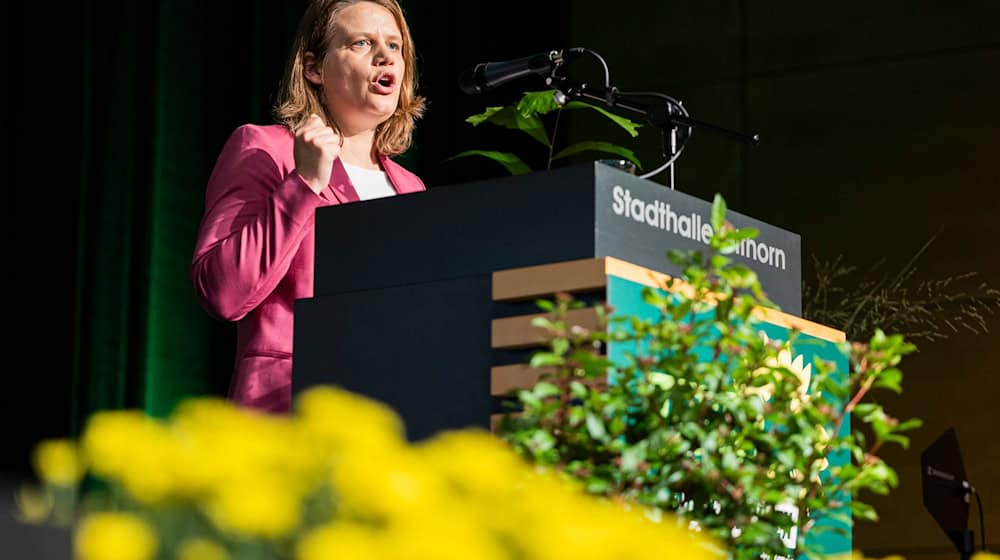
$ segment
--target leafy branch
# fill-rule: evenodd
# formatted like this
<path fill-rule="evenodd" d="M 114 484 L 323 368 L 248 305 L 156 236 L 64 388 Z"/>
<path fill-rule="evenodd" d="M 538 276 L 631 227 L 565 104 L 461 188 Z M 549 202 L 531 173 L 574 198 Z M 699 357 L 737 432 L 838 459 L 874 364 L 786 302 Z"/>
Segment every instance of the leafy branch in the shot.
<path fill-rule="evenodd" d="M 524 133 L 547 149 L 546 169 L 551 169 L 554 162 L 584 152 L 594 152 L 610 154 L 626 159 L 641 168 L 639 160 L 631 149 L 604 141 L 583 141 L 571 144 L 556 152 L 556 137 L 563 112 L 584 109 L 596 112 L 627 132 L 633 138 L 637 136 L 640 125 L 597 106 L 575 100 L 560 106 L 555 100 L 554 90 L 526 92 L 516 104 L 487 108 L 484 112 L 468 117 L 465 121 L 476 127 L 485 123 Z M 485 157 L 503 165 L 513 175 L 531 173 L 531 167 L 519 156 L 511 152 L 484 150 L 467 150 L 450 157 L 446 161 L 473 156 Z M 550 133 L 545 120 L 553 120 Z"/>
<path fill-rule="evenodd" d="M 901 336 L 876 331 L 867 343 L 839 344 L 839 363 L 817 358 L 808 364 L 791 356 L 798 334 L 791 330 L 789 341 L 772 340 L 763 335 L 755 311 L 764 305 L 757 276 L 748 268 L 733 264 L 728 257 L 751 232 L 734 230 L 724 222 L 725 204 L 718 196 L 713 207 L 712 254 L 671 252 L 670 258 L 685 271 L 682 279 L 671 279 L 658 289 L 645 288 L 642 300 L 655 311 L 650 318 L 620 313 L 601 305 L 595 307 L 600 326 L 592 331 L 567 322 L 568 311 L 585 305 L 564 294 L 538 305 L 549 313 L 533 323 L 549 332 L 547 350 L 535 354 L 530 365 L 546 369 L 538 384 L 515 395 L 524 411 L 504 417 L 500 433 L 523 454 L 540 464 L 555 466 L 580 481 L 590 493 L 674 512 L 726 544 L 732 557 L 821 555 L 814 534 L 845 531 L 857 519 L 876 520 L 876 511 L 863 501 L 862 492 L 887 493 L 899 483 L 895 471 L 877 455 L 886 444 L 909 445 L 905 432 L 920 427 L 920 420 L 897 420 L 872 398 L 881 390 L 901 392 L 902 374 L 898 367 L 902 357 L 916 349 Z M 617 344 L 632 350 L 611 360 Z M 790 548 L 786 542 L 794 530 L 799 535 Z"/>

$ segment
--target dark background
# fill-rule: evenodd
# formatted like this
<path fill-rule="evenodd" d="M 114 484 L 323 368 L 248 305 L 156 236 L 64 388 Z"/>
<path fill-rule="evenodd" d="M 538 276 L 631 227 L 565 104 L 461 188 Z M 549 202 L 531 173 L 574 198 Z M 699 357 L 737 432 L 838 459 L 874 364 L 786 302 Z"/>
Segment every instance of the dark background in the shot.
<path fill-rule="evenodd" d="M 488 105 L 502 105 L 541 83 L 521 82 L 480 97 L 463 96 L 454 85 L 459 71 L 477 62 L 506 59 L 567 46 L 587 46 L 607 58 L 613 83 L 625 89 L 657 90 L 681 98 L 695 118 L 762 134 L 762 144 L 752 148 L 696 131 L 677 167 L 677 188 L 707 200 L 719 191 L 733 209 L 802 235 L 804 259 L 842 257 L 862 269 L 884 260 L 881 270 L 895 272 L 931 238 L 936 240 L 918 262 L 918 278 L 940 278 L 972 271 L 992 287 L 1000 286 L 997 252 L 1000 131 L 1000 5 L 990 0 L 810 3 L 737 1 L 678 3 L 629 0 L 482 3 L 403 1 L 417 47 L 421 91 L 431 101 L 412 150 L 399 160 L 432 187 L 502 174 L 502 168 L 483 159 L 441 163 L 466 148 L 538 150 L 515 135 L 471 128 L 462 119 Z M 16 42 L 7 70 L 8 167 L 17 171 L 5 184 L 14 194 L 7 204 L 9 350 L 17 358 L 7 368 L 4 475 L 15 478 L 26 475 L 30 446 L 42 437 L 76 434 L 82 417 L 99 407 L 139 407 L 161 415 L 186 394 L 223 394 L 232 362 L 234 328 L 210 320 L 197 304 L 187 273 L 209 173 L 228 133 L 244 122 L 266 123 L 303 2 L 127 2 L 113 0 L 56 8 L 47 4 L 17 5 L 7 39 Z M 890 498 L 872 499 L 884 520 L 856 527 L 856 545 L 873 554 L 902 553 L 909 557 L 951 556 L 947 543 L 920 504 L 918 453 L 950 425 L 957 428 L 969 477 L 984 494 L 988 528 L 1000 527 L 1000 439 L 996 435 L 1000 338 L 993 332 L 926 343 L 903 363 L 905 394 L 886 401 L 889 412 L 926 419 L 909 452 L 886 450 L 886 459 L 900 470 L 900 489 Z M 647 131 L 634 142 L 596 118 L 581 115 L 566 123 L 565 138 L 606 139 L 631 146 L 649 168 L 657 162 L 658 138 Z M 599 75 L 596 64 L 582 59 L 573 70 L 591 81 Z"/>

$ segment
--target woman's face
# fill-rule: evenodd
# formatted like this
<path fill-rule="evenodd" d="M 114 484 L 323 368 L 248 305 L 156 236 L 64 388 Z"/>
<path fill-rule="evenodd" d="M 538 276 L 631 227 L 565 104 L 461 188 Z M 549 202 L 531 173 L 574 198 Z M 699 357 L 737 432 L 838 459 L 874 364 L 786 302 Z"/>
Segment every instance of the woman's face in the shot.
<path fill-rule="evenodd" d="M 327 108 L 343 134 L 348 135 L 371 130 L 391 116 L 398 106 L 401 85 L 404 75 L 403 42 L 401 33 L 391 12 L 385 8 L 372 2 L 360 2 L 343 9 L 334 20 L 335 31 L 319 72 L 319 81 L 309 78 L 315 83 L 322 84 Z"/>

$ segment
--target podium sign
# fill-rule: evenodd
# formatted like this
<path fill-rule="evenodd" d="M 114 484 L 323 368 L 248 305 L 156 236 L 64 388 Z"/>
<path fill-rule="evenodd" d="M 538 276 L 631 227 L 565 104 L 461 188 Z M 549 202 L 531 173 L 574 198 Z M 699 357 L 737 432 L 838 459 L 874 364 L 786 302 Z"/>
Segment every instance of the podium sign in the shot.
<path fill-rule="evenodd" d="M 661 186 L 606 166 L 598 166 L 596 170 L 595 193 L 596 257 L 613 257 L 672 275 L 679 275 L 682 271 L 669 262 L 664 262 L 666 249 L 711 251 L 707 244 L 714 233 L 710 224 L 711 203 Z M 743 240 L 737 252 L 727 256 L 755 271 L 765 292 L 784 312 L 797 316 L 801 316 L 801 247 L 798 235 L 729 210 L 725 218 L 737 228 L 754 228 L 760 233 L 755 239 Z"/>

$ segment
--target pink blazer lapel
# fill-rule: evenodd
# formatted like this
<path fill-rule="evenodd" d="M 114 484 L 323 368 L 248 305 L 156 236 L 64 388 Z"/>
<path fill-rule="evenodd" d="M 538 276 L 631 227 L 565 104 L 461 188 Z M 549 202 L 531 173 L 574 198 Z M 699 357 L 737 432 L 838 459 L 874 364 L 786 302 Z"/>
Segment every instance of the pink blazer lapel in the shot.
<path fill-rule="evenodd" d="M 322 192 L 330 202 L 336 201 L 340 203 L 358 202 L 360 199 L 340 159 L 338 158 L 334 161 L 329 188 Z M 396 164 L 386 156 L 379 155 L 381 165 L 397 194 L 405 194 L 424 190 L 423 186 L 419 181 L 415 181 Z"/>
<path fill-rule="evenodd" d="M 382 168 L 385 171 L 397 194 L 405 194 L 424 190 L 422 186 L 409 179 L 407 175 L 401 172 L 401 167 L 386 156 L 380 154 L 379 156 Z"/>
<path fill-rule="evenodd" d="M 339 157 L 334 160 L 329 189 L 335 199 L 340 203 L 356 202 L 359 201 L 359 197 Z"/>

